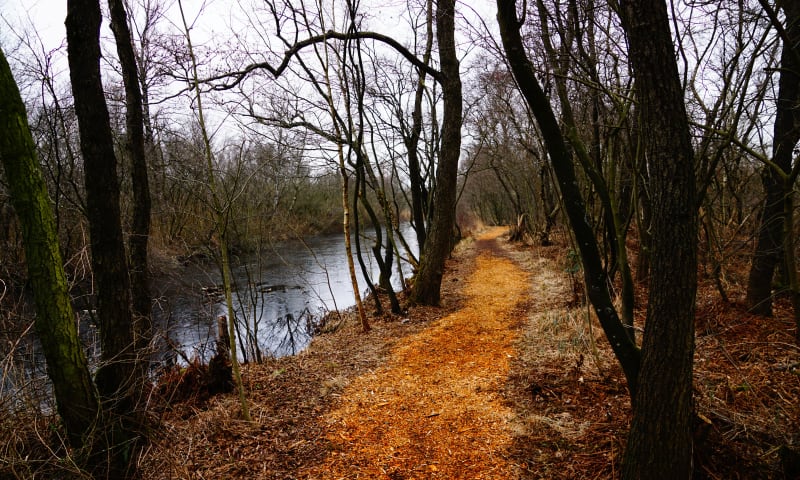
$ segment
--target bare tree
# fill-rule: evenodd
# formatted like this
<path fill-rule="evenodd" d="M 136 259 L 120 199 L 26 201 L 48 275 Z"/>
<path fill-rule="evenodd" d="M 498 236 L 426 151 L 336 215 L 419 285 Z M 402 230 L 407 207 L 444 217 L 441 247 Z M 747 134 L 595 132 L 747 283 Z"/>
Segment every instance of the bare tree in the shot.
<path fill-rule="evenodd" d="M 509 64 L 522 94 L 537 122 L 560 190 L 565 212 L 580 251 L 588 297 L 616 356 L 622 366 L 632 398 L 636 396 L 641 358 L 639 350 L 631 338 L 614 305 L 609 290 L 607 274 L 602 265 L 599 249 L 594 232 L 588 220 L 587 209 L 575 173 L 575 166 L 567 146 L 565 137 L 548 98 L 537 79 L 533 65 L 527 56 L 520 32 L 522 24 L 517 16 L 516 2 L 512 0 L 498 0 L 498 20 L 503 44 Z"/>
<path fill-rule="evenodd" d="M 691 470 L 691 437 L 688 429 L 692 416 L 691 384 L 696 255 L 696 225 L 694 165 L 687 120 L 675 63 L 665 5 L 660 2 L 621 4 L 623 21 L 629 38 L 631 62 L 637 82 L 647 145 L 653 202 L 653 248 L 657 253 L 653 260 L 651 290 L 642 356 L 623 326 L 611 304 L 593 232 L 586 222 L 586 211 L 575 180 L 572 162 L 564 141 L 571 133 L 562 134 L 547 98 L 536 78 L 521 41 L 515 1 L 498 0 L 499 20 L 504 47 L 518 84 L 539 124 L 560 186 L 565 209 L 581 252 L 589 298 L 626 375 L 634 409 L 634 425 L 631 434 L 644 448 L 630 442 L 626 455 L 626 479 L 653 475 L 662 478 L 689 478 Z M 662 463 L 652 463 L 656 451 L 671 460 Z M 668 454 L 663 455 L 664 445 L 671 445 Z"/>
<path fill-rule="evenodd" d="M 119 182 L 116 168 L 117 164 L 107 106 L 101 81 L 99 32 L 101 20 L 99 0 L 69 0 L 66 20 L 70 77 L 80 132 L 84 165 L 87 211 L 90 230 L 93 274 L 97 290 L 97 313 L 101 323 L 101 356 L 103 363 L 96 374 L 96 383 L 104 406 L 111 414 L 106 429 L 110 466 L 119 475 L 125 474 L 135 438 L 133 432 L 136 425 L 134 391 L 141 384 L 135 373 L 136 353 L 134 349 L 129 274 L 121 223 Z"/>
<path fill-rule="evenodd" d="M 48 373 L 53 385 L 57 407 L 65 428 L 70 447 L 81 449 L 92 446 L 92 439 L 101 417 L 100 405 L 78 334 L 59 247 L 56 225 L 45 183 L 38 162 L 34 143 L 28 128 L 26 112 L 4 54 L 0 50 L 0 120 L 4 133 L 0 138 L 0 156 L 16 213 L 20 221 L 24 238 L 26 263 L 37 310 L 36 327 L 47 363 Z"/>
<path fill-rule="evenodd" d="M 128 16 L 122 0 L 109 0 L 109 7 L 111 15 L 111 27 L 114 33 L 119 58 L 122 69 L 126 100 L 126 145 L 132 159 L 133 218 L 129 240 L 131 291 L 134 320 L 134 335 L 135 349 L 139 355 L 140 368 L 145 368 L 148 363 L 144 353 L 152 338 L 151 299 L 148 275 L 148 247 L 150 232 L 150 217 L 151 205 L 146 154 L 143 103 L 135 53 L 133 47 L 131 33 L 128 26 Z"/>
<path fill-rule="evenodd" d="M 221 266 L 223 281 L 223 288 L 227 310 L 228 334 L 230 345 L 230 359 L 232 366 L 234 381 L 239 398 L 242 418 L 246 421 L 251 421 L 249 407 L 241 377 L 240 368 L 237 354 L 236 333 L 236 315 L 233 307 L 231 269 L 228 242 L 230 214 L 230 200 L 222 197 L 215 174 L 213 151 L 205 119 L 199 80 L 198 68 L 190 33 L 191 29 L 184 13 L 182 2 L 178 0 L 186 43 L 191 63 L 191 84 L 196 104 L 196 114 L 203 142 L 203 151 L 206 163 L 207 182 L 206 187 L 211 195 L 215 226 L 221 259 Z"/>
<path fill-rule="evenodd" d="M 455 27 L 453 6 L 448 2 L 439 2 L 437 10 L 437 34 L 439 42 L 441 71 L 434 69 L 394 39 L 379 33 L 352 29 L 345 32 L 330 30 L 317 34 L 311 34 L 314 24 L 302 24 L 303 16 L 302 11 L 288 5 L 279 10 L 272 2 L 268 4 L 275 21 L 275 29 L 286 49 L 276 65 L 268 61 L 250 64 L 239 70 L 210 77 L 204 81 L 215 83 L 216 90 L 225 90 L 235 88 L 256 71 L 265 70 L 277 77 L 282 76 L 294 58 L 302 65 L 301 52 L 318 44 L 325 44 L 334 40 L 345 41 L 356 39 L 368 39 L 380 42 L 395 50 L 409 62 L 435 79 L 442 85 L 444 112 L 442 121 L 441 144 L 435 184 L 438 193 L 434 193 L 430 228 L 422 256 L 429 259 L 421 262 L 412 295 L 412 301 L 427 304 L 439 304 L 441 280 L 445 262 L 453 245 L 458 166 L 458 161 L 460 154 L 462 114 L 461 88 L 458 61 L 455 51 L 454 34 Z M 282 33 L 289 25 L 289 21 L 294 22 L 294 39 L 290 40 Z M 304 28 L 311 36 L 299 41 L 300 28 Z M 324 99 L 324 89 L 315 88 Z M 306 70 L 306 80 L 310 76 Z"/>
<path fill-rule="evenodd" d="M 421 256 L 420 264 L 411 295 L 411 300 L 416 303 L 426 305 L 438 305 L 440 301 L 440 292 L 445 263 L 451 251 L 454 237 L 458 166 L 461 150 L 461 129 L 463 121 L 462 88 L 458 59 L 455 46 L 455 0 L 438 0 L 435 17 L 440 67 L 440 80 L 443 96 L 443 112 L 439 161 L 436 172 L 436 190 L 433 196 L 432 216 L 430 228 Z"/>

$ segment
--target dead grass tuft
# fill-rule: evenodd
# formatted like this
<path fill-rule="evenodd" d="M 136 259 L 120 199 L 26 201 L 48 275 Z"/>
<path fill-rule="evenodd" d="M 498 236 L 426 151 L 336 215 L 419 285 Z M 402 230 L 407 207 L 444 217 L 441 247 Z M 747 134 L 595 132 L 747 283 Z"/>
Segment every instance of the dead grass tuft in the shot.
<path fill-rule="evenodd" d="M 140 461 L 145 478 L 279 478 L 476 478 L 581 479 L 613 478 L 617 475 L 631 412 L 624 378 L 593 315 L 582 305 L 570 307 L 573 295 L 570 277 L 565 270 L 568 248 L 565 235 L 553 235 L 559 241 L 552 247 L 516 247 L 479 237 L 459 247 L 444 276 L 443 308 L 411 308 L 405 318 L 374 319 L 374 331 L 363 335 L 351 314 L 338 330 L 317 337 L 309 349 L 297 356 L 244 367 L 244 374 L 255 421 L 249 425 L 236 418 L 237 405 L 234 396 L 211 398 L 206 409 L 178 405 L 169 413 L 150 450 Z M 787 304 L 780 300 L 774 320 L 751 316 L 737 306 L 722 305 L 712 282 L 703 278 L 698 295 L 695 395 L 698 413 L 696 477 L 712 479 L 780 479 L 779 452 L 783 445 L 794 443 L 800 426 L 798 360 Z M 647 292 L 643 285 L 637 287 L 636 323 L 641 329 Z M 741 293 L 730 283 L 731 299 Z"/>

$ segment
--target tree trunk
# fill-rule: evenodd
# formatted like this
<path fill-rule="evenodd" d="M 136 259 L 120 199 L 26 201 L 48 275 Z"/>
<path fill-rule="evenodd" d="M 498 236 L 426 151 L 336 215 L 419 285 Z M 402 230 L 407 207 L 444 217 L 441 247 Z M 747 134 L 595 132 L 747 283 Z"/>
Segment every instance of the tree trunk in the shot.
<path fill-rule="evenodd" d="M 461 147 L 462 105 L 462 86 L 460 78 L 459 63 L 455 47 L 455 0 L 439 0 L 437 5 L 436 20 L 441 70 L 444 111 L 442 120 L 441 143 L 439 163 L 436 173 L 436 186 L 432 220 L 411 295 L 411 301 L 416 304 L 429 305 L 438 305 L 440 301 L 440 292 L 445 263 L 451 251 L 455 216 L 458 165 Z"/>
<path fill-rule="evenodd" d="M 133 393 L 139 382 L 134 373 L 135 354 L 133 342 L 130 284 L 120 216 L 120 194 L 113 140 L 100 72 L 100 56 L 99 33 L 101 17 L 99 0 L 68 0 L 66 24 L 70 75 L 84 163 L 87 214 L 89 225 L 93 272 L 97 295 L 97 311 L 100 321 L 101 365 L 96 374 L 96 382 L 101 398 L 111 413 L 111 424 L 105 430 L 110 437 L 110 457 L 112 466 L 119 468 L 130 458 L 132 415 L 134 410 Z"/>
<path fill-rule="evenodd" d="M 536 79 L 533 67 L 526 55 L 520 33 L 521 23 L 517 18 L 515 0 L 497 0 L 498 18 L 503 45 L 508 61 L 521 92 L 537 120 L 563 200 L 564 209 L 575 237 L 581 256 L 587 293 L 607 338 L 625 374 L 631 396 L 635 396 L 639 373 L 640 353 L 626 330 L 613 303 L 608 287 L 607 276 L 602 264 L 598 246 L 592 226 L 588 222 L 587 210 L 575 175 L 574 164 L 566 146 L 565 139 L 547 96 Z"/>
<path fill-rule="evenodd" d="M 412 115 L 412 128 L 408 136 L 404 138 L 408 153 L 409 176 L 412 205 L 412 223 L 414 227 L 420 253 L 424 248 L 427 236 L 427 227 L 425 223 L 428 212 L 427 191 L 425 186 L 420 163 L 418 147 L 422 129 L 422 106 L 425 89 L 426 72 L 420 68 L 418 81 L 415 93 Z M 427 15 L 426 24 L 426 45 L 423 57 L 424 64 L 429 65 L 431 56 L 433 31 L 432 30 L 432 6 L 433 0 L 428 0 L 426 6 Z"/>
<path fill-rule="evenodd" d="M 762 172 L 762 183 L 766 198 L 762 212 L 757 244 L 749 275 L 746 302 L 752 312 L 764 315 L 772 315 L 772 294 L 773 278 L 776 267 L 782 259 L 783 250 L 785 209 L 784 205 L 785 197 L 791 193 L 793 186 L 784 180 L 792 168 L 793 151 L 800 138 L 800 110 L 797 106 L 800 101 L 800 47 L 793 47 L 800 43 L 800 6 L 795 2 L 784 2 L 783 8 L 786 17 L 785 38 L 782 52 L 776 117 L 774 125 L 772 165 L 765 165 Z"/>
<path fill-rule="evenodd" d="M 111 17 L 111 27 L 114 34 L 121 66 L 126 95 L 126 113 L 127 147 L 132 159 L 132 168 L 133 210 L 131 232 L 129 240 L 131 291 L 134 320 L 134 339 L 136 351 L 140 353 L 137 359 L 142 369 L 147 367 L 146 355 L 142 354 L 149 344 L 152 334 L 151 308 L 152 304 L 148 279 L 148 245 L 150 230 L 150 216 L 151 204 L 145 148 L 145 140 L 142 96 L 139 85 L 138 70 L 125 8 L 122 0 L 108 0 Z"/>
<path fill-rule="evenodd" d="M 52 380 L 58 412 L 64 424 L 70 446 L 76 449 L 84 447 L 95 428 L 100 414 L 100 406 L 78 334 L 59 247 L 55 221 L 38 161 L 35 146 L 29 129 L 24 105 L 4 54 L 0 49 L 0 131 L 0 155 L 12 201 L 22 230 L 28 273 L 37 313 L 35 325 L 47 363 L 48 376 Z"/>
<path fill-rule="evenodd" d="M 783 182 L 778 173 L 770 166 L 764 166 L 761 176 L 762 186 L 765 193 L 765 198 L 762 210 L 757 242 L 748 277 L 748 284 L 746 296 L 746 304 L 751 312 L 762 315 L 772 316 L 772 301 L 773 279 L 776 269 L 782 255 L 782 240 L 784 215 L 783 192 Z"/>
<path fill-rule="evenodd" d="M 352 211 L 354 232 L 354 238 L 356 257 L 364 279 L 371 294 L 375 305 L 375 313 L 378 315 L 383 315 L 384 311 L 377 288 L 371 277 L 371 273 L 364 259 L 361 243 L 361 226 L 359 208 L 359 200 L 361 202 L 371 219 L 373 227 L 376 231 L 376 241 L 380 246 L 381 232 L 381 227 L 379 223 L 376 219 L 373 211 L 366 197 L 366 188 L 364 178 L 364 167 L 363 162 L 360 157 L 356 162 L 354 176 L 355 183 L 354 190 Z M 379 256 L 376 258 L 381 266 Z"/>
<path fill-rule="evenodd" d="M 371 328 L 364 308 L 358 284 L 352 250 L 350 220 L 350 211 L 348 199 L 349 195 L 349 178 L 345 164 L 344 155 L 341 144 L 338 148 L 339 162 L 339 168 L 342 182 L 341 189 L 341 195 L 343 210 L 343 221 L 344 243 L 349 275 L 358 314 L 363 332 L 369 332 Z"/>
<path fill-rule="evenodd" d="M 647 317 L 642 347 L 642 360 L 637 393 L 633 400 L 633 417 L 624 460 L 622 479 L 690 479 L 692 474 L 692 423 L 693 415 L 692 376 L 694 345 L 694 308 L 696 291 L 697 241 L 697 219 L 694 157 L 684 102 L 670 29 L 666 3 L 662 0 L 624 0 L 620 2 L 623 26 L 628 38 L 630 60 L 636 84 L 650 175 L 650 190 L 652 194 L 652 257 Z"/>
<path fill-rule="evenodd" d="M 214 172 L 214 156 L 205 119 L 196 58 L 190 33 L 190 29 L 185 17 L 182 2 L 178 0 L 178 5 L 180 12 L 188 52 L 191 63 L 191 85 L 197 107 L 197 118 L 203 142 L 203 151 L 206 168 L 207 180 L 207 186 L 213 202 L 215 229 L 218 236 L 221 263 L 220 267 L 223 281 L 223 289 L 226 303 L 230 346 L 230 356 L 233 378 L 239 399 L 242 419 L 251 422 L 249 407 L 241 375 L 236 343 L 237 323 L 232 298 L 232 279 L 228 246 L 228 225 L 230 209 L 230 202 L 222 198 Z"/>
<path fill-rule="evenodd" d="M 251 421 L 249 407 L 241 375 L 240 365 L 237 356 L 236 333 L 237 329 L 235 311 L 233 306 L 232 293 L 232 275 L 230 265 L 230 261 L 227 236 L 228 226 L 227 212 L 217 215 L 217 229 L 219 237 L 221 260 L 221 266 L 223 281 L 223 288 L 225 299 L 226 308 L 228 315 L 228 329 L 229 349 L 233 381 L 236 388 L 240 404 L 242 419 L 247 422 Z M 210 149 L 210 145 L 207 141 L 207 135 L 204 133 L 206 140 L 206 149 Z M 205 132 L 205 125 L 202 130 Z"/>

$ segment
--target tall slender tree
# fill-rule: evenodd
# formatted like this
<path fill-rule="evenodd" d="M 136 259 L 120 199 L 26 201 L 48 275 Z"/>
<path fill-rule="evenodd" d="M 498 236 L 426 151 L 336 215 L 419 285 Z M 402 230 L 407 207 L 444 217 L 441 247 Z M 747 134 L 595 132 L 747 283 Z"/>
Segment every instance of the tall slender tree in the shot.
<path fill-rule="evenodd" d="M 69 443 L 74 448 L 81 448 L 91 443 L 90 438 L 100 416 L 100 405 L 78 334 L 59 246 L 55 220 L 38 160 L 35 146 L 28 126 L 25 108 L 5 56 L 0 49 L 0 131 L 0 155 L 12 201 L 22 229 L 27 268 L 37 313 L 35 324 L 47 365 L 48 375 L 52 382 L 58 411 L 64 425 Z"/>
<path fill-rule="evenodd" d="M 436 172 L 436 189 L 434 193 L 432 219 L 421 257 L 419 268 L 414 284 L 411 298 L 413 302 L 426 305 L 438 305 L 440 301 L 440 292 L 445 263 L 451 251 L 455 224 L 458 164 L 461 151 L 461 135 L 463 103 L 460 67 L 455 45 L 455 0 L 438 0 L 436 11 L 436 33 L 439 49 L 440 70 L 443 99 L 443 112 L 439 161 Z"/>
<path fill-rule="evenodd" d="M 774 125 L 772 158 L 771 162 L 763 167 L 761 178 L 765 198 L 762 210 L 757 243 L 749 274 L 746 302 L 751 311 L 765 315 L 772 315 L 772 294 L 774 273 L 784 255 L 784 241 L 792 232 L 783 233 L 785 220 L 792 212 L 785 209 L 786 201 L 790 199 L 795 175 L 791 175 L 795 148 L 800 140 L 800 45 L 800 7 L 795 1 L 776 2 L 784 9 L 785 26 L 781 24 L 769 3 L 763 0 L 762 5 L 776 28 L 780 30 L 783 44 L 779 71 L 777 109 Z"/>
<path fill-rule="evenodd" d="M 633 399 L 633 417 L 624 460 L 623 479 L 687 479 L 692 477 L 692 426 L 693 413 L 692 380 L 694 345 L 694 313 L 697 279 L 697 220 L 695 167 L 688 120 L 670 27 L 667 6 L 665 0 L 620 0 L 620 14 L 629 45 L 629 57 L 634 76 L 645 151 L 648 161 L 652 211 L 651 267 L 647 314 L 642 346 L 642 360 L 637 392 Z"/>
<path fill-rule="evenodd" d="M 130 30 L 128 26 L 128 17 L 122 0 L 108 0 L 112 26 L 121 67 L 126 99 L 126 146 L 132 161 L 131 173 L 133 196 L 133 209 L 131 231 L 129 239 L 131 291 L 134 320 L 134 342 L 138 354 L 137 360 L 141 367 L 146 366 L 146 356 L 142 355 L 143 351 L 148 345 L 152 334 L 151 307 L 152 303 L 148 278 L 148 247 L 150 231 L 150 218 L 151 202 L 149 188 L 145 142 L 143 102 L 136 59 Z"/>
<path fill-rule="evenodd" d="M 407 150 L 408 158 L 409 179 L 411 194 L 412 220 L 416 235 L 418 248 L 422 251 L 426 243 L 427 233 L 426 221 L 428 210 L 428 193 L 425 186 L 418 147 L 422 132 L 423 122 L 423 103 L 426 87 L 426 71 L 420 68 L 415 92 L 412 116 L 412 122 L 408 131 L 404 132 L 403 139 Z M 426 30 L 425 49 L 423 55 L 423 61 L 425 65 L 429 65 L 433 46 L 433 0 L 427 0 L 426 5 Z"/>
<path fill-rule="evenodd" d="M 120 193 L 113 139 L 100 71 L 100 47 L 99 38 L 101 19 L 99 0 L 68 0 L 66 24 L 68 61 L 75 109 L 79 127 L 81 151 L 83 155 L 87 214 L 89 224 L 92 268 L 96 290 L 97 312 L 100 324 L 101 364 L 95 378 L 101 400 L 108 411 L 108 424 L 102 427 L 107 436 L 109 465 L 117 474 L 125 474 L 134 438 L 132 432 L 136 423 L 134 391 L 139 382 L 135 374 L 135 354 L 132 327 L 132 317 L 129 274 L 121 223 L 120 206 Z"/>
<path fill-rule="evenodd" d="M 229 346 L 233 377 L 240 402 L 242 418 L 246 421 L 251 421 L 248 402 L 242 379 L 238 357 L 236 340 L 237 336 L 236 315 L 233 305 L 233 288 L 229 247 L 231 204 L 230 199 L 225 198 L 216 178 L 214 163 L 214 156 L 205 116 L 202 93 L 200 88 L 197 59 L 192 41 L 191 30 L 185 14 L 182 1 L 178 0 L 184 34 L 190 62 L 191 79 L 189 79 L 194 101 L 197 105 L 196 110 L 197 120 L 202 138 L 202 149 L 206 167 L 206 186 L 211 196 L 215 227 L 219 247 L 221 272 L 223 281 L 223 288 L 227 313 Z"/>
<path fill-rule="evenodd" d="M 525 100 L 537 121 L 561 195 L 566 215 L 576 240 L 583 267 L 587 294 L 609 342 L 624 371 L 631 396 L 635 396 L 638 383 L 640 363 L 640 352 L 623 323 L 614 305 L 609 288 L 607 272 L 602 265 L 599 247 L 592 227 L 589 223 L 587 209 L 575 172 L 575 164 L 567 146 L 567 142 L 547 95 L 537 79 L 533 66 L 526 53 L 521 34 L 522 22 L 518 19 L 515 0 L 497 0 L 498 10 L 498 20 L 503 46 L 510 67 Z"/>

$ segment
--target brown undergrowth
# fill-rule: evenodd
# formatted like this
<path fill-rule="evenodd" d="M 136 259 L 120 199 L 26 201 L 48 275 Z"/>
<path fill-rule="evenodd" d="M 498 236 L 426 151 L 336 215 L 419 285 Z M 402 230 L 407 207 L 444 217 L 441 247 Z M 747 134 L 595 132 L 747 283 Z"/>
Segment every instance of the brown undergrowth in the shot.
<path fill-rule="evenodd" d="M 177 403 L 165 415 L 162 429 L 154 434 L 154 443 L 139 461 L 144 478 L 384 479 L 471 478 L 580 479 L 612 478 L 616 477 L 630 417 L 630 405 L 622 374 L 592 313 L 584 306 L 574 306 L 566 242 L 550 247 L 516 247 L 490 237 L 461 244 L 446 269 L 442 308 L 411 308 L 406 316 L 373 319 L 373 331 L 363 335 L 352 318 L 336 332 L 320 335 L 301 355 L 244 367 L 253 423 L 241 422 L 234 396 L 213 397 L 204 408 Z M 748 315 L 740 306 L 722 304 L 710 280 L 702 279 L 698 295 L 695 395 L 698 414 L 695 477 L 713 479 L 781 479 L 779 448 L 793 443 L 800 428 L 798 357 L 788 310 L 781 299 L 773 319 Z M 647 295 L 643 285 L 637 288 L 637 322 L 640 327 Z M 731 286 L 731 299 L 741 293 Z"/>

